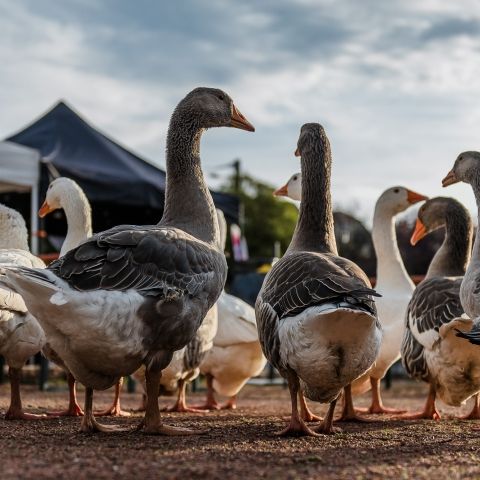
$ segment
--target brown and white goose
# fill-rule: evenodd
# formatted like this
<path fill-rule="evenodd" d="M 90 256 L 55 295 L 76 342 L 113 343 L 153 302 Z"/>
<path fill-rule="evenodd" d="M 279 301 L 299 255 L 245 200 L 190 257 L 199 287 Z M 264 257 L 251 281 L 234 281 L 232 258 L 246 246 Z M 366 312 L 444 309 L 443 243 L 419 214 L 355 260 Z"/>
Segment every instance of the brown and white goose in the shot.
<path fill-rule="evenodd" d="M 25 412 L 22 407 L 20 388 L 21 369 L 28 359 L 39 352 L 44 347 L 46 340 L 43 330 L 35 318 L 28 310 L 21 296 L 5 286 L 0 286 L 0 355 L 3 355 L 8 366 L 11 390 L 11 400 L 5 418 L 11 420 L 25 419 L 39 419 L 42 416 Z M 28 233 L 24 219 L 19 212 L 0 204 L 0 270 L 14 266 L 45 268 L 44 262 L 30 253 L 28 243 Z"/>
<path fill-rule="evenodd" d="M 39 212 L 41 218 L 58 209 L 64 209 L 67 225 L 67 233 L 60 251 L 61 258 L 69 251 L 83 243 L 92 236 L 92 217 L 90 204 L 84 192 L 76 182 L 66 177 L 59 177 L 52 181 L 47 190 L 45 200 Z M 78 404 L 76 394 L 76 383 L 74 378 L 58 355 L 47 344 L 43 350 L 50 359 L 66 369 L 69 388 L 69 406 L 65 411 L 53 413 L 53 415 L 68 416 L 83 415 L 83 411 Z M 122 411 L 120 404 L 120 394 L 123 378 L 115 385 L 115 396 L 113 404 L 103 412 L 96 412 L 96 415 L 129 416 L 128 412 Z"/>
<path fill-rule="evenodd" d="M 475 349 L 462 346 L 462 341 L 455 336 L 456 328 L 469 330 L 472 321 L 462 317 L 465 313 L 460 301 L 460 288 L 470 256 L 472 236 L 472 224 L 470 216 L 464 206 L 452 198 L 437 197 L 427 201 L 419 210 L 415 230 L 410 243 L 415 244 L 427 234 L 441 227 L 445 227 L 445 239 L 433 258 L 425 278 L 415 289 L 407 310 L 405 330 L 402 347 L 402 361 L 407 371 L 412 377 L 429 383 L 430 389 L 425 408 L 419 413 L 406 415 L 402 418 L 441 419 L 435 405 L 435 400 L 437 395 L 448 404 L 457 406 L 480 390 L 480 359 Z M 476 399 L 473 410 L 467 418 L 479 418 L 479 413 Z"/>
<path fill-rule="evenodd" d="M 191 341 L 209 309 L 214 305 L 224 286 L 227 268 L 225 258 L 218 246 L 219 238 L 218 224 L 212 199 L 204 179 L 200 162 L 200 140 L 204 130 L 213 127 L 229 126 L 254 131 L 253 126 L 241 115 L 226 92 L 210 88 L 197 88 L 188 94 L 177 106 L 172 116 L 167 137 L 167 178 L 165 207 L 162 219 L 157 226 L 121 226 L 99 233 L 52 264 L 45 271 L 22 268 L 7 270 L 7 282 L 20 292 L 45 329 L 51 343 L 78 381 L 86 386 L 85 412 L 81 429 L 86 431 L 110 429 L 97 423 L 92 412 L 93 390 L 111 387 L 123 376 L 131 374 L 143 364 L 146 368 L 147 405 L 142 426 L 147 433 L 171 435 L 196 433 L 191 430 L 163 425 L 160 415 L 158 397 L 161 372 L 170 362 L 175 351 L 181 349 Z"/>
<path fill-rule="evenodd" d="M 280 434 L 285 435 L 300 434 L 317 435 L 299 415 L 297 401 L 299 391 L 311 400 L 330 403 L 330 408 L 318 431 L 328 433 L 333 431 L 333 417 L 336 401 L 342 390 L 371 367 L 378 353 L 381 341 L 381 328 L 376 316 L 376 308 L 372 297 L 375 293 L 363 271 L 351 261 L 338 256 L 334 235 L 330 188 L 331 162 L 330 144 L 322 126 L 315 123 L 302 125 L 296 154 L 301 156 L 302 172 L 302 202 L 295 232 L 287 252 L 272 268 L 266 277 L 255 306 L 260 341 L 265 355 L 288 382 L 291 398 L 292 412 L 290 423 Z"/>

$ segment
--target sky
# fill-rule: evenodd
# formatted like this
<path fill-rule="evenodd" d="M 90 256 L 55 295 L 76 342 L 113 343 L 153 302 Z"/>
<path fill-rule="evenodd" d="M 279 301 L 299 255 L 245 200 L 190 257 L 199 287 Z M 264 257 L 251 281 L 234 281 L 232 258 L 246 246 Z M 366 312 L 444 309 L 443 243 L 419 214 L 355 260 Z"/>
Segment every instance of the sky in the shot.
<path fill-rule="evenodd" d="M 333 152 L 332 192 L 335 206 L 356 212 L 370 223 L 375 200 L 385 188 L 400 184 L 430 196 L 453 195 L 474 211 L 473 193 L 465 184 L 442 189 L 441 183 L 460 151 L 480 149 L 480 6 L 477 0 L 450 1 L 436 0 L 362 0 L 242 0 L 191 0 L 168 2 L 149 0 L 16 0 L 0 0 L 0 139 L 9 136 L 50 108 L 58 99 L 65 99 L 96 127 L 158 165 L 164 166 L 165 135 L 172 110 L 185 93 L 198 86 L 222 87 L 234 100 L 238 108 L 257 128 L 254 134 L 234 129 L 212 129 L 203 136 L 202 161 L 207 180 L 214 188 L 230 170 L 222 166 L 240 157 L 243 170 L 277 187 L 299 169 L 299 161 L 293 155 L 301 124 L 316 121 L 325 127 Z"/>

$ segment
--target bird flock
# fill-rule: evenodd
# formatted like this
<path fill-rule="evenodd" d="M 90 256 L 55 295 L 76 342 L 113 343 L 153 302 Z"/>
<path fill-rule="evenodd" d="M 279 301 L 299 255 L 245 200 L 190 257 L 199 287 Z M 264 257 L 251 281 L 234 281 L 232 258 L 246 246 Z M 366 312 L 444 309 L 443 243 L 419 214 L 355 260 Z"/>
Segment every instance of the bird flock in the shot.
<path fill-rule="evenodd" d="M 158 404 L 159 394 L 178 394 L 169 411 L 194 412 L 236 407 L 236 395 L 250 378 L 259 374 L 268 360 L 288 383 L 292 413 L 279 435 L 318 435 L 336 433 L 335 421 L 366 421 L 352 399 L 371 388 L 370 414 L 392 414 L 405 419 L 440 419 L 435 399 L 457 407 L 473 396 L 473 407 L 468 419 L 480 419 L 480 320 L 480 240 L 477 235 L 472 250 L 473 224 L 468 211 L 456 199 L 445 197 L 428 198 L 402 186 L 387 188 L 375 205 L 372 236 L 378 262 L 375 290 L 359 265 L 339 255 L 335 241 L 330 182 L 332 162 L 330 143 L 324 128 L 316 122 L 302 125 L 294 155 L 301 158 L 301 170 L 274 194 L 301 201 L 297 224 L 286 254 L 276 262 L 266 276 L 254 308 L 223 291 L 228 270 L 224 254 L 226 225 L 222 212 L 216 210 L 203 176 L 200 159 L 201 135 L 209 127 L 231 127 L 251 132 L 256 131 L 223 90 L 201 87 L 190 92 L 178 104 L 171 117 L 166 148 L 167 180 L 164 213 L 158 224 L 145 226 L 122 225 L 92 235 L 90 204 L 81 188 L 69 178 L 57 178 L 51 183 L 39 213 L 42 217 L 57 209 L 64 209 L 69 228 L 58 259 L 47 266 L 29 251 L 26 223 L 18 212 L 0 204 L 0 351 L 9 366 L 11 400 L 6 420 L 36 420 L 58 415 L 81 416 L 81 432 L 116 432 L 120 426 L 102 424 L 95 418 L 102 415 L 130 415 L 120 408 L 120 395 L 123 376 L 133 375 L 143 387 L 143 400 L 138 410 L 146 413 L 137 429 L 153 435 L 194 435 L 202 431 L 165 424 Z M 25 412 L 21 403 L 20 372 L 27 359 L 40 351 L 67 372 L 70 399 L 65 411 L 39 415 Z M 425 278 L 416 288 L 405 270 L 396 241 L 395 216 L 422 201 L 411 240 L 413 245 L 434 230 L 445 228 L 445 239 L 432 260 Z M 417 414 L 384 406 L 379 383 L 393 363 L 400 358 L 410 377 L 429 383 L 429 392 L 424 409 Z M 444 187 L 461 181 L 471 185 L 478 204 L 480 200 L 480 152 L 462 152 L 442 182 Z M 203 405 L 186 405 L 186 385 L 201 373 L 207 378 L 207 399 Z M 113 405 L 104 412 L 93 412 L 93 393 L 116 385 Z M 311 412 L 306 400 L 330 404 L 324 419 Z M 78 381 L 86 387 L 84 409 L 78 404 L 75 385 Z M 341 417 L 334 418 L 338 400 L 342 399 Z M 218 394 L 229 398 L 224 405 L 217 402 Z"/>

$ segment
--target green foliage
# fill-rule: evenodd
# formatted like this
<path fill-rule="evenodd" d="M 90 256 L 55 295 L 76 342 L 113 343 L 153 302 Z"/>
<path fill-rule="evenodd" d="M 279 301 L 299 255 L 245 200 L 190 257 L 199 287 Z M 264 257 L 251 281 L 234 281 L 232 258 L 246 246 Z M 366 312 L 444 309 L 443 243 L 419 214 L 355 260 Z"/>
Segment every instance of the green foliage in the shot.
<path fill-rule="evenodd" d="M 238 195 L 244 209 L 244 235 L 246 236 L 251 257 L 272 257 L 273 255 L 275 241 L 279 241 L 281 245 L 281 253 L 284 253 L 290 242 L 295 227 L 298 214 L 298 209 L 292 204 L 273 196 L 274 188 L 248 175 L 240 175 L 238 186 L 234 177 L 230 178 L 226 184 L 221 187 L 222 191 Z"/>

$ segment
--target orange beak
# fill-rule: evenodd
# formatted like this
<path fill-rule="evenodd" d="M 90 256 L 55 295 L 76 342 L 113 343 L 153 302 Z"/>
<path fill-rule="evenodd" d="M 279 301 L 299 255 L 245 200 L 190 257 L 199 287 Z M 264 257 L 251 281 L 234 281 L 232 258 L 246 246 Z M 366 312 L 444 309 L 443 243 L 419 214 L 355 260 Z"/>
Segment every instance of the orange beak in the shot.
<path fill-rule="evenodd" d="M 50 206 L 47 202 L 48 201 L 44 201 L 38 213 L 38 214 L 40 218 L 44 218 L 46 215 L 55 210 L 55 209 Z"/>
<path fill-rule="evenodd" d="M 456 176 L 453 170 L 452 169 L 442 181 L 442 186 L 445 187 L 459 182 L 459 180 Z"/>
<path fill-rule="evenodd" d="M 301 155 L 301 153 L 298 147 L 297 148 L 294 153 L 294 154 L 296 157 L 300 157 Z"/>
<path fill-rule="evenodd" d="M 409 190 L 407 190 L 407 199 L 408 203 L 412 204 L 412 205 L 421 201 L 428 200 L 428 197 L 425 196 L 416 192 Z"/>
<path fill-rule="evenodd" d="M 276 196 L 288 196 L 288 186 L 286 183 L 285 185 L 279 188 L 273 192 L 273 195 Z"/>
<path fill-rule="evenodd" d="M 232 127 L 254 132 L 255 130 L 254 126 L 246 119 L 236 107 L 233 103 L 232 105 L 232 112 L 230 126 Z"/>
<path fill-rule="evenodd" d="M 414 232 L 413 233 L 411 237 L 410 242 L 412 246 L 415 246 L 417 242 L 427 235 L 427 230 L 423 223 L 418 219 L 417 219 Z"/>

